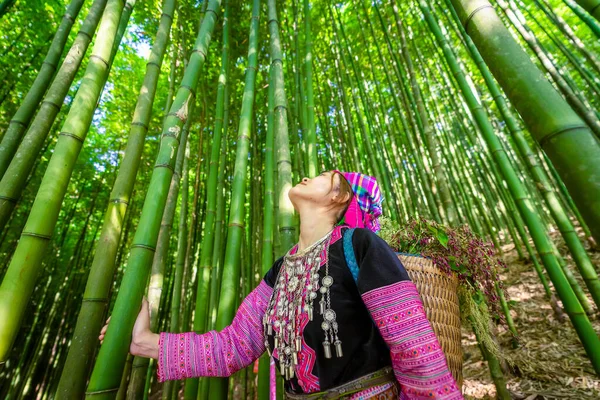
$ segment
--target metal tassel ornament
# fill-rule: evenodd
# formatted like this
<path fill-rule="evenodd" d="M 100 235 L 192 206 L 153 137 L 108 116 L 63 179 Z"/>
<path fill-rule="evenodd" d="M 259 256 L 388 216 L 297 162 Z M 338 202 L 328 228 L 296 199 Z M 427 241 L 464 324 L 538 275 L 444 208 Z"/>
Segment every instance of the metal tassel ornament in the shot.
<path fill-rule="evenodd" d="M 323 343 L 324 353 L 326 358 L 331 358 L 331 343 L 328 338 L 331 337 L 336 350 L 336 357 L 342 357 L 343 355 L 341 343 L 337 335 L 338 331 L 338 325 L 336 321 L 336 312 L 331 308 L 330 289 L 334 282 L 333 277 L 329 275 L 328 261 L 325 265 L 325 275 L 322 279 L 322 285 L 319 291 L 322 295 L 320 302 L 323 318 L 321 326 L 324 332 L 325 339 Z M 329 260 L 328 253 L 329 247 L 326 250 L 326 256 Z"/>
<path fill-rule="evenodd" d="M 271 352 L 269 340 L 264 340 L 269 354 L 276 355 L 279 361 L 280 373 L 287 381 L 295 377 L 295 369 L 299 362 L 299 354 L 302 350 L 302 333 L 298 328 L 300 314 L 305 311 L 309 319 L 313 321 L 313 301 L 318 297 L 317 292 L 319 288 L 319 271 L 322 259 L 321 254 L 325 251 L 325 261 L 326 269 L 328 273 L 328 251 L 333 230 L 303 251 L 295 254 L 286 254 L 276 279 L 274 289 L 262 322 L 266 338 L 270 335 L 274 336 L 274 346 Z M 321 299 L 320 310 L 321 315 L 326 311 L 324 307 L 325 303 Z"/>

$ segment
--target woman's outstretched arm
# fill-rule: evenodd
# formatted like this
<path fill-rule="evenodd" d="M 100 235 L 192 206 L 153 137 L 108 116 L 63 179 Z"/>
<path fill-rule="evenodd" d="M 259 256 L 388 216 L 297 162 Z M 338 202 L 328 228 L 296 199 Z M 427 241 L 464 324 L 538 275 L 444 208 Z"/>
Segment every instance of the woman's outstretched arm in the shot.
<path fill-rule="evenodd" d="M 247 366 L 262 355 L 265 350 L 262 320 L 273 289 L 264 279 L 242 302 L 231 324 L 218 332 L 214 330 L 201 334 L 190 332 L 176 334 L 164 332 L 157 334 L 150 331 L 150 320 L 147 300 L 143 300 L 142 307 L 134 326 L 130 351 L 131 355 L 157 359 L 158 363 L 157 375 L 159 382 L 204 376 L 219 377 L 226 377 Z M 103 341 L 110 318 L 101 331 L 99 339 Z"/>
<path fill-rule="evenodd" d="M 196 377 L 226 377 L 249 365 L 263 354 L 265 350 L 262 320 L 273 289 L 263 280 L 242 302 L 231 324 L 218 332 L 214 330 L 201 334 L 190 332 L 177 334 L 163 332 L 159 334 L 158 349 L 158 368 L 157 373 L 159 382 Z"/>

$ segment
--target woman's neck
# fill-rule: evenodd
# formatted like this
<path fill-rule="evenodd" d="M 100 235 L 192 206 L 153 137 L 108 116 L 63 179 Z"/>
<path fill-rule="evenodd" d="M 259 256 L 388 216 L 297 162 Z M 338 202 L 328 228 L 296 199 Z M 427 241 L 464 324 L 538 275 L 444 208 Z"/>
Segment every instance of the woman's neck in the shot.
<path fill-rule="evenodd" d="M 323 237 L 333 229 L 334 225 L 327 216 L 317 211 L 313 210 L 303 210 L 306 212 L 300 212 L 300 232 L 297 251 L 300 252 L 309 247 Z"/>

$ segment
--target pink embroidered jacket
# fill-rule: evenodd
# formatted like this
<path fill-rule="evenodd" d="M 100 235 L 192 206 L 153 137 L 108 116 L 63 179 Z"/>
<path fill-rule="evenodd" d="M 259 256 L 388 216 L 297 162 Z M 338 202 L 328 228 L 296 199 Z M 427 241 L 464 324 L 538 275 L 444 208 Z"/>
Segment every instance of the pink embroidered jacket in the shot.
<path fill-rule="evenodd" d="M 463 399 L 462 394 L 448 369 L 444 354 L 426 316 L 416 286 L 409 280 L 402 280 L 361 293 L 361 297 L 389 349 L 394 372 L 401 388 L 400 399 Z M 213 330 L 202 334 L 191 332 L 177 334 L 161 333 L 159 342 L 158 377 L 159 382 L 202 376 L 226 377 L 247 366 L 262 355 L 265 350 L 262 319 L 273 290 L 264 280 L 243 300 L 231 324 L 219 332 Z M 370 398 L 371 389 L 354 395 L 353 398 Z"/>

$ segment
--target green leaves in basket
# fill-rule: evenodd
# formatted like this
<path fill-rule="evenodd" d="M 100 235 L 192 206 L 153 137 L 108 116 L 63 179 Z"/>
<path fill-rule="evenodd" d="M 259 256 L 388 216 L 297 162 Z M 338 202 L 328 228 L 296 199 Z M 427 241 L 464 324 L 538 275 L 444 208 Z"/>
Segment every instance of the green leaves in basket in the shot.
<path fill-rule="evenodd" d="M 449 238 L 445 231 L 434 226 L 429 225 L 428 228 L 429 230 L 438 241 L 444 248 L 448 249 L 448 244 Z"/>
<path fill-rule="evenodd" d="M 449 256 L 448 259 L 448 263 L 450 266 L 451 270 L 455 271 L 458 273 L 463 274 L 467 276 L 471 276 L 471 271 L 463 264 L 457 264 L 456 261 L 457 258 L 454 256 Z"/>

